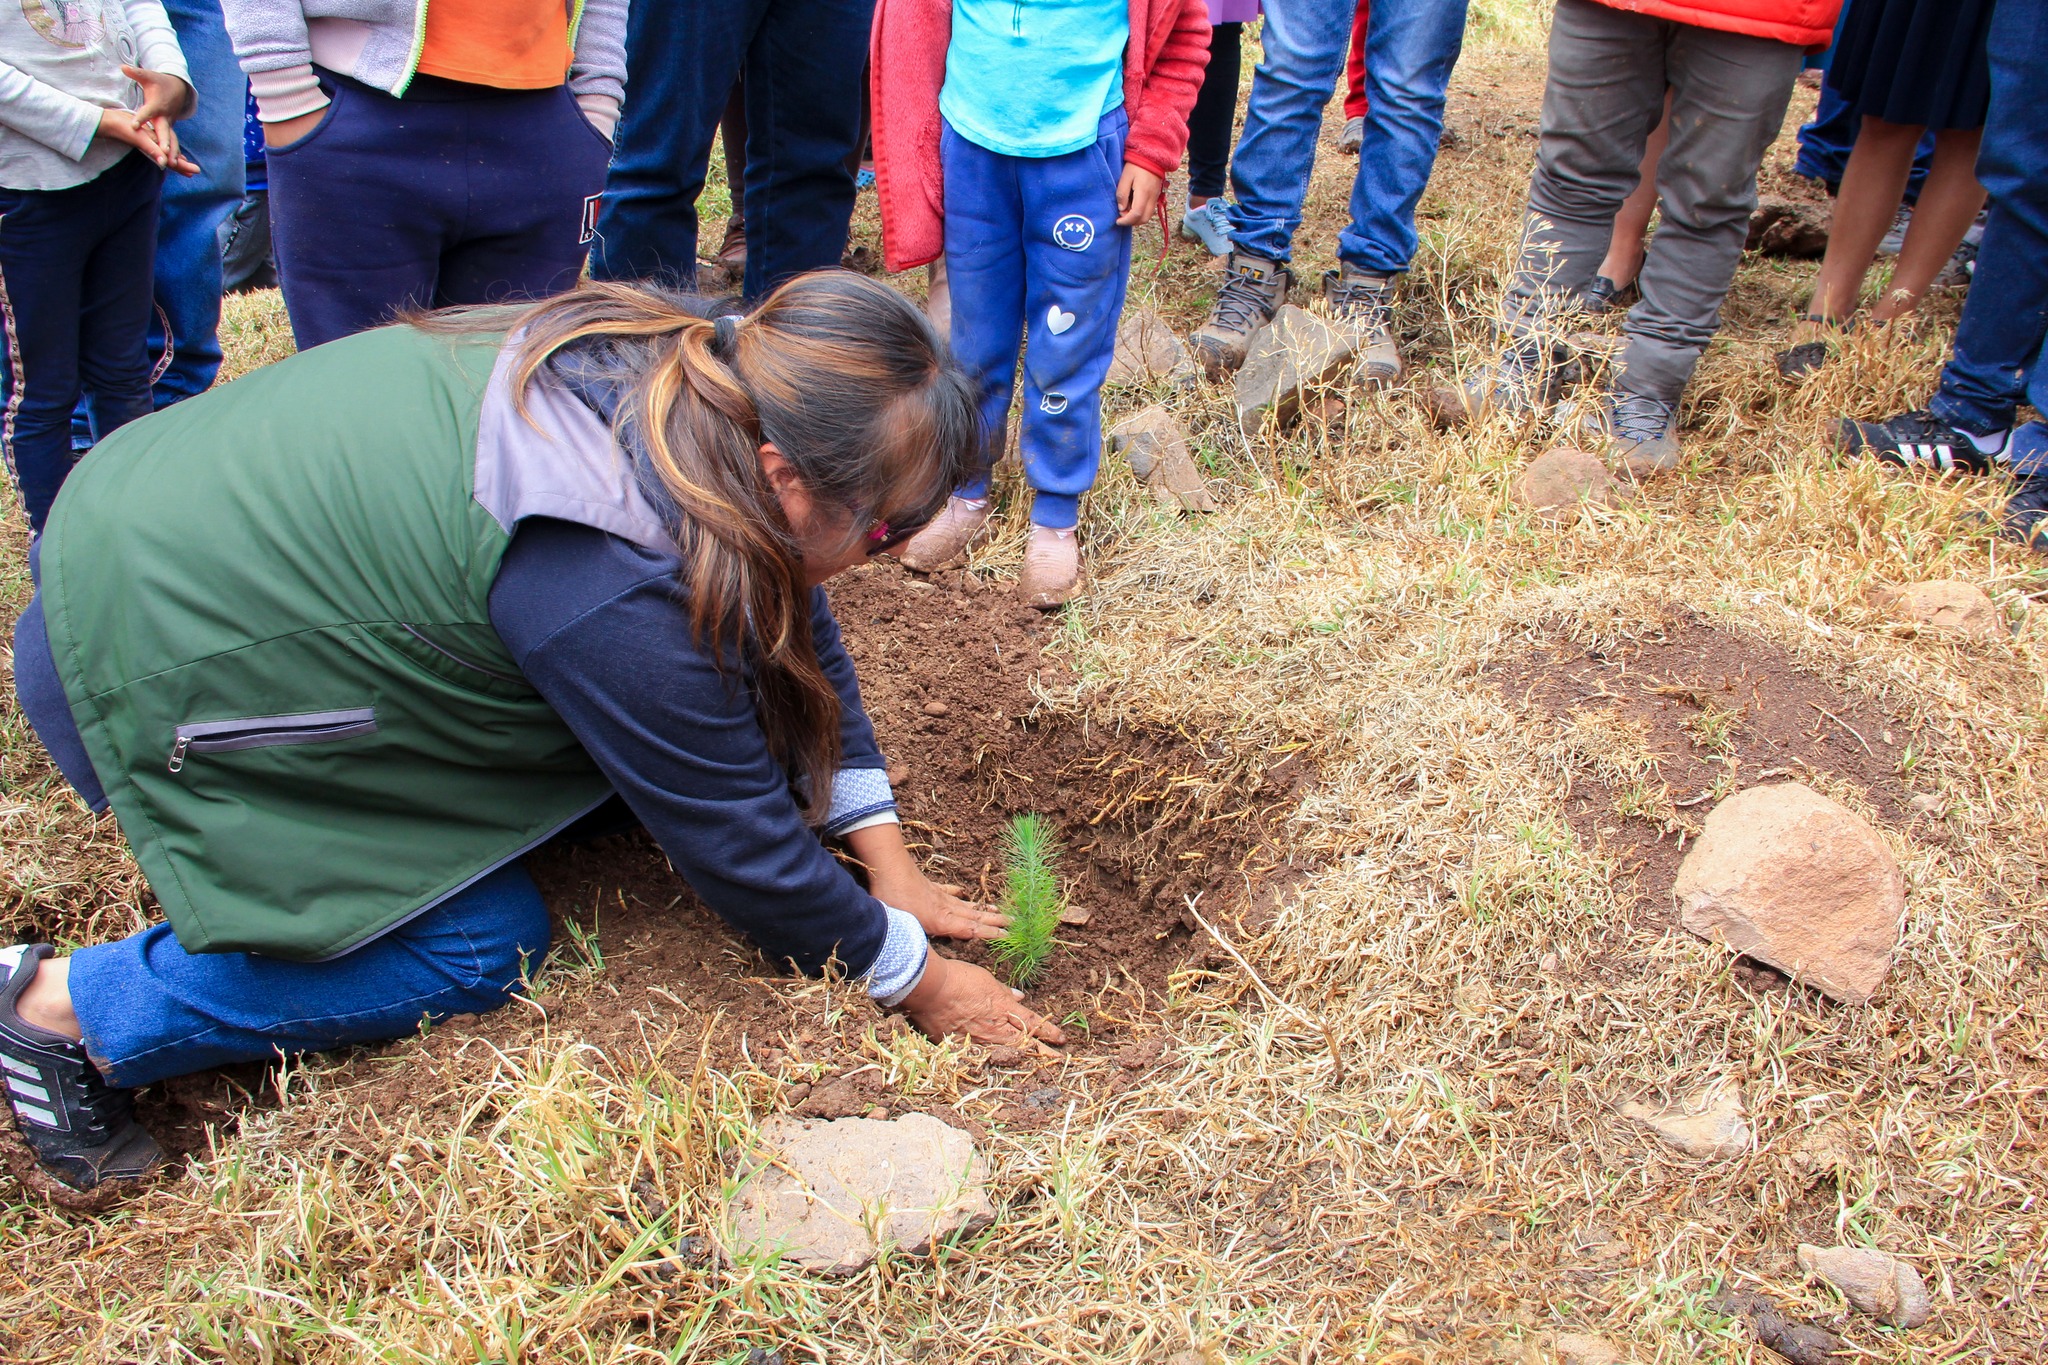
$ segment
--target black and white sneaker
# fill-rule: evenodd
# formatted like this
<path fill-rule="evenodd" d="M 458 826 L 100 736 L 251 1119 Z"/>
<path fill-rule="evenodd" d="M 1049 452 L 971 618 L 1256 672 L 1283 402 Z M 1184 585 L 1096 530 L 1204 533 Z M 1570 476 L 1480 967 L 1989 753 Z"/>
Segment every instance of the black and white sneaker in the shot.
<path fill-rule="evenodd" d="M 2003 537 L 2038 553 L 2048 554 L 2048 474 L 2035 474 L 2020 478 L 2014 493 L 2003 509 L 2000 520 L 2000 532 Z"/>
<path fill-rule="evenodd" d="M 133 1117 L 132 1091 L 108 1085 L 80 1043 L 22 1020 L 16 1008 L 19 996 L 54 949 L 45 944 L 20 944 L 0 949 L 0 1071 L 15 1121 L 26 1143 L 44 1170 L 70 1188 L 86 1192 L 108 1181 L 134 1181 L 147 1175 L 164 1160 L 161 1148 Z"/>
<path fill-rule="evenodd" d="M 1977 437 L 1940 419 L 1927 409 L 1907 412 L 1881 422 L 1861 422 L 1844 419 L 1837 424 L 1837 446 L 1848 455 L 1873 458 L 1892 466 L 1948 472 L 1986 473 L 2003 457 L 2009 434 L 2002 432 L 1990 437 Z"/>

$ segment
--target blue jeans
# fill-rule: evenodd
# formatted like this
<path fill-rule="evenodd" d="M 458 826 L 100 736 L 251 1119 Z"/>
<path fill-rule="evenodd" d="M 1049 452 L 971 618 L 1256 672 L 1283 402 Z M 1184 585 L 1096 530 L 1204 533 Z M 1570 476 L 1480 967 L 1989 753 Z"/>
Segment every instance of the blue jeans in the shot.
<path fill-rule="evenodd" d="M 312 964 L 243 953 L 187 954 L 165 923 L 120 940 L 81 949 L 70 957 L 70 991 L 87 1049 L 112 1084 L 132 1087 L 209 1067 L 392 1039 L 452 1014 L 484 1012 L 505 1004 L 550 946 L 550 923 L 543 899 L 522 862 L 496 869 L 446 901 L 337 959 Z"/>
<path fill-rule="evenodd" d="M 1381 274 L 1406 272 L 1417 244 L 1413 215 L 1432 171 L 1441 132 L 1447 84 L 1461 49 L 1468 0 L 1374 0 L 1366 38 L 1367 115 L 1351 203 L 1351 221 L 1339 237 L 1338 257 L 1360 270 Z M 1247 254 L 1288 261 L 1313 163 L 1322 115 L 1343 70 L 1357 0 L 1266 0 L 1262 42 L 1265 57 L 1257 66 L 1231 173 L 1236 202 L 1229 207 L 1233 244 Z"/>
<path fill-rule="evenodd" d="M 981 148 L 946 125 L 941 132 L 946 262 L 952 297 L 951 343 L 955 356 L 980 383 L 984 429 L 998 442 L 1006 431 L 1022 336 L 1025 379 L 1019 454 L 1034 497 L 1033 524 L 1064 530 L 1077 524 L 1079 498 L 1095 481 L 1102 443 L 1100 389 L 1111 361 L 1128 278 L 1131 232 L 1117 225 L 1116 188 L 1122 171 L 1127 119 L 1121 106 L 1103 116 L 1095 144 L 1058 157 L 1010 157 Z M 959 490 L 970 499 L 986 496 L 986 476 Z"/>
<path fill-rule="evenodd" d="M 39 532 L 73 463 L 72 417 L 84 398 L 90 433 L 97 438 L 150 412 L 150 369 L 145 344 L 151 308 L 151 277 L 162 170 L 138 152 L 130 152 L 84 185 L 47 191 L 0 189 L 0 309 L 7 323 L 0 335 L 0 439 L 33 530 Z"/>
<path fill-rule="evenodd" d="M 1954 352 L 1929 408 L 1954 426 L 1987 435 L 2011 426 L 2022 392 L 2038 412 L 2048 413 L 2048 125 L 2040 119 L 2040 92 L 2048 86 L 2048 0 L 1999 0 L 1989 35 L 1991 100 L 1976 172 L 1989 194 L 1989 209 L 1974 280 L 1958 326 Z M 2013 471 L 2024 476 L 2048 472 L 2048 426 L 2038 419 L 2014 434 L 2009 454 Z"/>
<path fill-rule="evenodd" d="M 608 280 L 665 279 L 687 285 L 694 281 L 698 235 L 696 202 L 706 180 L 710 150 L 735 79 L 743 74 L 748 137 L 744 186 L 747 234 L 746 296 L 757 299 L 787 277 L 840 263 L 856 193 L 847 163 L 860 133 L 864 67 L 875 0 L 664 0 L 635 4 L 628 13 L 626 99 L 591 262 L 592 276 Z"/>
<path fill-rule="evenodd" d="M 163 367 L 152 389 L 157 410 L 207 389 L 215 380 L 222 358 L 218 329 L 223 284 L 218 239 L 218 227 L 243 196 L 245 164 L 242 148 L 246 82 L 229 40 L 219 0 L 164 0 L 190 71 L 199 102 L 194 116 L 176 125 L 182 150 L 202 169 L 192 178 L 167 177 L 159 218 L 154 287 L 157 313 L 151 327 L 149 349 Z M 170 328 L 167 348 L 164 321 Z"/>

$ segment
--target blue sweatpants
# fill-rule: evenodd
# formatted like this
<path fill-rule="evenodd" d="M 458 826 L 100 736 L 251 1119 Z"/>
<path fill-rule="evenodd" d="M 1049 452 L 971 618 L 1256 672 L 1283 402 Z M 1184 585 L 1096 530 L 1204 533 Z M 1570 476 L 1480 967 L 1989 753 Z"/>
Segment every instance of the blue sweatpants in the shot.
<path fill-rule="evenodd" d="M 1095 482 L 1102 447 L 1100 389 L 1108 371 L 1125 296 L 1130 260 L 1130 230 L 1117 225 L 1116 190 L 1123 166 L 1126 118 L 1120 107 L 1104 115 L 1095 144 L 1058 157 L 1027 158 L 991 153 L 946 126 L 942 133 L 946 265 L 952 296 L 951 344 L 957 358 L 981 383 L 984 426 L 998 448 L 1006 431 L 1022 336 L 1025 390 L 1019 450 L 1027 481 L 1034 492 L 1033 523 L 1060 530 L 1077 522 L 1079 497 Z M 960 490 L 966 498 L 986 496 L 986 478 Z"/>

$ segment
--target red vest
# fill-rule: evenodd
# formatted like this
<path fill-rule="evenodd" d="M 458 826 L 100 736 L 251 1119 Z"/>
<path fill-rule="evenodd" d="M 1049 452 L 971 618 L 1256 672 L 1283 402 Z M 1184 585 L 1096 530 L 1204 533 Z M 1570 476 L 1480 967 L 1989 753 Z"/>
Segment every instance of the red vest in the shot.
<path fill-rule="evenodd" d="M 1598 0 L 1612 8 L 1717 30 L 1734 32 L 1794 44 L 1810 50 L 1828 47 L 1843 0 Z"/>

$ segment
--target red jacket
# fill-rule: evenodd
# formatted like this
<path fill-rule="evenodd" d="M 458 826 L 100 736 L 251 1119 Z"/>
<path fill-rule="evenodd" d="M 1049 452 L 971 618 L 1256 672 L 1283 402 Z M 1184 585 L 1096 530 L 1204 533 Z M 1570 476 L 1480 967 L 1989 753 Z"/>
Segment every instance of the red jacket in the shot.
<path fill-rule="evenodd" d="M 1794 44 L 1807 49 L 1823 49 L 1831 42 L 1835 23 L 1844 0 L 1598 0 L 1609 7 L 1716 30 L 1729 31 Z"/>
<path fill-rule="evenodd" d="M 872 146 L 881 205 L 885 263 L 892 272 L 927 263 L 943 254 L 943 184 L 940 157 L 940 96 L 950 38 L 952 0 L 879 0 L 875 13 L 871 57 Z M 1179 165 L 1187 143 L 1187 119 L 1197 98 L 1206 68 L 1211 28 L 1206 0 L 1129 0 L 1130 39 L 1124 57 L 1124 106 L 1128 121 L 1125 160 L 1165 178 Z"/>

